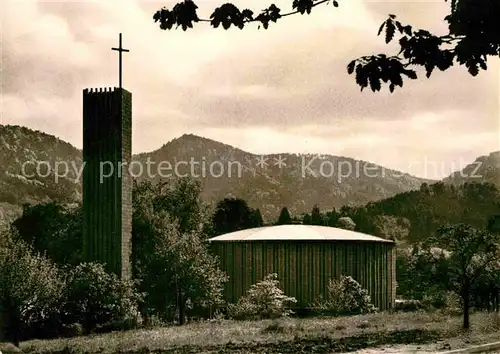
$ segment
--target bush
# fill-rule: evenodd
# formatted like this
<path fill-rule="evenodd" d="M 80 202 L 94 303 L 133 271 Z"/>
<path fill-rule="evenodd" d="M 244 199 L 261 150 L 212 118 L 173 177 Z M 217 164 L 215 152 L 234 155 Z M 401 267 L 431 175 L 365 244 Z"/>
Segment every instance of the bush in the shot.
<path fill-rule="evenodd" d="M 439 291 L 441 292 L 435 292 L 424 296 L 422 303 L 423 307 L 428 310 L 442 310 L 447 312 L 456 313 L 461 313 L 462 301 L 460 297 L 453 292 Z"/>
<path fill-rule="evenodd" d="M 138 304 L 141 298 L 132 284 L 121 280 L 114 274 L 107 273 L 102 265 L 97 263 L 83 263 L 70 270 L 66 280 L 66 285 L 64 294 L 63 317 L 64 323 L 69 324 L 78 323 L 82 325 L 84 334 L 93 331 L 106 331 L 118 329 L 128 329 L 136 327 L 140 322 L 141 318 L 138 309 Z"/>
<path fill-rule="evenodd" d="M 47 338 L 59 336 L 71 336 L 80 335 L 95 330 L 102 331 L 133 328 L 139 324 L 140 318 L 137 305 L 141 298 L 132 284 L 120 280 L 116 275 L 107 273 L 101 265 L 93 263 L 83 263 L 74 268 L 64 269 L 66 276 L 50 259 L 36 252 L 15 233 L 10 233 L 5 236 L 0 250 L 0 338 L 3 331 L 7 339 L 16 344 L 21 340 L 36 338 Z"/>
<path fill-rule="evenodd" d="M 320 299 L 315 305 L 321 312 L 336 315 L 350 315 L 367 313 L 371 313 L 377 310 L 371 302 L 371 299 L 367 290 L 362 288 L 360 284 L 350 276 L 341 276 L 340 279 L 330 279 L 328 286 L 326 299 Z"/>
<path fill-rule="evenodd" d="M 240 298 L 236 304 L 229 304 L 228 309 L 229 316 L 234 319 L 264 319 L 285 317 L 293 313 L 286 305 L 289 303 L 294 303 L 298 302 L 295 298 L 286 296 L 279 287 L 278 275 L 273 273 L 268 275 L 260 282 L 251 286 L 246 295 Z"/>
<path fill-rule="evenodd" d="M 42 255 L 34 253 L 31 247 L 18 238 L 13 234 L 8 234 L 0 251 L 0 314 L 2 318 L 2 327 L 0 331 L 5 333 L 7 339 L 18 345 L 19 341 L 28 337 L 33 334 L 40 336 L 50 336 L 57 333 L 59 320 L 59 313 L 64 285 L 63 279 L 57 267 L 47 258 Z"/>

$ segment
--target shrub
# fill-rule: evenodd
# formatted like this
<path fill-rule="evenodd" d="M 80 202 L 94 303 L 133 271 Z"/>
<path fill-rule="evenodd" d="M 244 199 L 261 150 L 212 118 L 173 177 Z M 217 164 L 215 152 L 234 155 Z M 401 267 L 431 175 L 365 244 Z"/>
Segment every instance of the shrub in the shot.
<path fill-rule="evenodd" d="M 428 310 L 443 310 L 447 312 L 456 313 L 461 313 L 462 300 L 459 296 L 452 292 L 438 291 L 440 292 L 434 292 L 424 296 L 422 303 L 423 307 Z"/>
<path fill-rule="evenodd" d="M 295 298 L 286 296 L 279 286 L 278 275 L 275 273 L 267 275 L 262 281 L 251 286 L 246 295 L 240 298 L 236 304 L 229 304 L 228 311 L 229 316 L 235 319 L 264 319 L 285 317 L 293 313 L 286 304 L 298 302 Z"/>
<path fill-rule="evenodd" d="M 64 285 L 63 280 L 57 267 L 47 258 L 42 255 L 34 253 L 33 249 L 13 234 L 8 234 L 0 251 L 0 314 L 2 318 L 2 326 L 7 338 L 17 346 L 20 340 L 25 339 L 31 334 L 36 334 L 40 336 L 47 336 L 54 335 L 58 329 L 60 305 L 62 301 L 62 293 Z"/>
<path fill-rule="evenodd" d="M 129 329 L 138 325 L 140 321 L 138 306 L 141 297 L 135 290 L 133 284 L 121 280 L 114 274 L 107 273 L 102 265 L 97 263 L 83 263 L 70 270 L 66 280 L 66 285 L 64 295 L 63 315 L 64 323 L 69 324 L 81 323 L 84 334 L 95 330 L 100 331 L 120 329 Z"/>
<path fill-rule="evenodd" d="M 377 310 L 371 302 L 371 299 L 367 290 L 362 288 L 360 284 L 350 276 L 341 276 L 340 279 L 330 279 L 328 286 L 326 299 L 320 299 L 315 305 L 321 312 L 337 315 L 349 315 L 375 312 Z"/>

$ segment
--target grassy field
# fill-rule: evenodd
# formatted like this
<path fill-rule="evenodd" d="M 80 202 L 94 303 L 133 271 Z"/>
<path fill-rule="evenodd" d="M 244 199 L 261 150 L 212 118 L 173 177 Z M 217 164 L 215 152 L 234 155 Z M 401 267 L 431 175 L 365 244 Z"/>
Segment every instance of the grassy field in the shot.
<path fill-rule="evenodd" d="M 181 327 L 177 326 L 119 332 L 66 339 L 44 340 L 35 340 L 22 343 L 20 347 L 26 353 L 185 353 L 319 353 L 350 352 L 367 348 L 409 344 L 432 346 L 433 350 L 456 348 L 498 340 L 500 325 L 500 316 L 496 314 L 475 313 L 471 317 L 472 329 L 466 334 L 460 329 L 462 317 L 450 316 L 438 313 L 414 312 L 416 313 L 383 313 L 349 317 L 270 320 L 260 321 L 221 321 L 192 323 Z"/>

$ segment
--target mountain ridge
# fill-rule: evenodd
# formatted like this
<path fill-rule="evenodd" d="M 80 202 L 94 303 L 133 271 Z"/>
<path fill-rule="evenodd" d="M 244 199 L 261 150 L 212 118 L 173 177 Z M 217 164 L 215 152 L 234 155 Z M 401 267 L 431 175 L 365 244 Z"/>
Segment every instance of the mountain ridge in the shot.
<path fill-rule="evenodd" d="M 194 161 L 199 173 L 214 167 L 228 166 L 226 173 L 218 177 L 215 173 L 198 176 L 202 186 L 202 198 L 212 203 L 229 196 L 246 199 L 252 208 L 259 208 L 267 222 L 275 218 L 284 205 L 295 215 L 310 211 L 315 204 L 324 209 L 339 208 L 344 205 L 361 205 L 419 188 L 422 183 L 438 182 L 417 177 L 365 161 L 327 154 L 295 154 L 287 153 L 262 155 L 254 154 L 221 142 L 189 133 L 168 141 L 158 149 L 133 155 L 136 165 L 144 166 L 148 160 L 160 164 L 167 161 L 185 172 L 189 161 Z M 61 177 L 54 184 L 55 174 L 50 174 L 46 177 L 27 177 L 20 171 L 24 161 L 45 161 L 53 165 L 58 161 L 72 162 L 77 169 L 82 167 L 82 150 L 52 135 L 17 125 L 0 125 L 0 163 L 6 167 L 0 178 L 0 214 L 6 215 L 6 203 L 17 209 L 24 203 L 34 203 L 52 200 L 67 203 L 81 200 L 81 184 L 75 171 L 69 171 L 67 177 Z M 343 177 L 341 170 L 333 171 L 334 166 L 362 166 L 374 172 L 371 177 L 366 173 L 353 176 L 353 172 Z M 158 181 L 162 176 L 146 176 L 142 174 L 136 179 Z M 238 172 L 230 176 L 229 171 Z M 278 159 L 285 159 L 281 165 Z"/>

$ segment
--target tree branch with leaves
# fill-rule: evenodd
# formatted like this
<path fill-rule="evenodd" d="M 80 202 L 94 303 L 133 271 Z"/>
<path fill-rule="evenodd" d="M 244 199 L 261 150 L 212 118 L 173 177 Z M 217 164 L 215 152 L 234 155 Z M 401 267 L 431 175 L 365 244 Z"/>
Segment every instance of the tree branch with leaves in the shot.
<path fill-rule="evenodd" d="M 350 62 L 347 66 L 348 75 L 354 74 L 356 82 L 362 90 L 369 86 L 373 92 L 381 91 L 382 83 L 387 84 L 391 93 L 398 87 L 403 87 L 403 80 L 419 78 L 415 69 L 419 67 L 424 69 L 428 79 L 435 69 L 446 71 L 456 63 L 465 66 L 471 75 L 476 76 L 482 70 L 487 70 L 487 56 L 500 56 L 500 25 L 497 20 L 500 15 L 500 2 L 496 0 L 450 0 L 450 12 L 443 20 L 448 23 L 449 33 L 439 36 L 423 29 L 414 30 L 411 25 L 404 25 L 396 19 L 396 15 L 392 14 L 381 25 L 378 32 L 379 36 L 384 33 L 386 43 L 390 43 L 398 34 L 400 50 L 396 55 L 379 54 L 361 57 Z M 176 4 L 172 9 L 162 8 L 155 13 L 153 18 L 162 30 L 181 29 L 185 31 L 189 28 L 193 28 L 193 23 L 208 22 L 214 28 L 221 27 L 226 30 L 232 27 L 243 29 L 247 24 L 258 23 L 258 28 L 268 29 L 271 22 L 275 23 L 281 18 L 297 14 L 311 14 L 312 10 L 322 4 L 332 4 L 335 8 L 339 7 L 339 2 L 335 0 L 292 0 L 292 11 L 284 14 L 274 3 L 256 14 L 250 9 L 240 9 L 233 4 L 226 3 L 216 8 L 207 20 L 199 18 L 197 13 L 198 7 L 192 0 L 185 0 Z"/>

